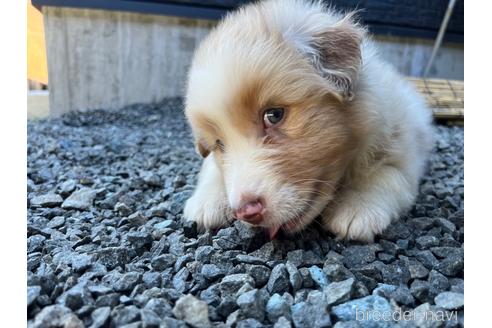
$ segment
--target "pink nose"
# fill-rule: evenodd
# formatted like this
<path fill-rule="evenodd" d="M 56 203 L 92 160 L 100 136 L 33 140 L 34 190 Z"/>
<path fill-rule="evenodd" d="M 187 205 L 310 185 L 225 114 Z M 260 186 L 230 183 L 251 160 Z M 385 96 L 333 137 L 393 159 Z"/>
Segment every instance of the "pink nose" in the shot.
<path fill-rule="evenodd" d="M 238 219 L 243 220 L 249 223 L 256 224 L 260 223 L 263 219 L 262 213 L 264 206 L 259 198 L 254 198 L 250 199 L 246 199 L 241 203 L 243 204 L 239 209 L 235 210 L 235 217 Z"/>

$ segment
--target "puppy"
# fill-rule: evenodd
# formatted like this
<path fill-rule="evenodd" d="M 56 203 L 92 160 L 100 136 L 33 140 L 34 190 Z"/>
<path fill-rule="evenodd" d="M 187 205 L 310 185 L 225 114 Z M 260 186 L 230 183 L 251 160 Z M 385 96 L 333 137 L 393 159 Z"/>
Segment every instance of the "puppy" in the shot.
<path fill-rule="evenodd" d="M 364 28 L 355 22 L 352 14 L 342 15 L 326 7 L 322 3 L 297 0 L 270 0 L 246 6 L 227 16 L 200 45 L 195 54 L 188 76 L 185 112 L 193 131 L 197 150 L 204 158 L 196 190 L 185 206 L 184 217 L 196 221 L 201 228 L 221 227 L 232 217 L 267 229 L 272 239 L 280 229 L 288 234 L 298 232 L 320 215 L 323 227 L 341 238 L 369 242 L 414 202 L 427 157 L 432 145 L 431 113 L 420 96 L 409 83 L 379 58 Z"/>

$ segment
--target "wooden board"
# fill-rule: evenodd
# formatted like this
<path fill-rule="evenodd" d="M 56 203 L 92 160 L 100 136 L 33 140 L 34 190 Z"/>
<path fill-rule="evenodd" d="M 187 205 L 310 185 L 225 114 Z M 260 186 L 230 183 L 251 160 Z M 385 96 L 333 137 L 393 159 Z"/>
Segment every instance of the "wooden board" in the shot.
<path fill-rule="evenodd" d="M 428 104 L 431 108 L 436 119 L 451 120 L 464 120 L 464 81 L 437 79 L 408 78 L 425 97 Z"/>

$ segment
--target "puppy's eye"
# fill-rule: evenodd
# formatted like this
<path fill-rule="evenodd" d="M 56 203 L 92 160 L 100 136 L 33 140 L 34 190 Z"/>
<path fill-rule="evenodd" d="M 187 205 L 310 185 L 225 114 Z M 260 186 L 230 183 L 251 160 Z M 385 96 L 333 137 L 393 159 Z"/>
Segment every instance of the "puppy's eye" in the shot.
<path fill-rule="evenodd" d="M 276 107 L 274 108 L 270 108 L 264 111 L 263 119 L 265 126 L 266 127 L 270 127 L 275 125 L 282 121 L 282 120 L 284 116 L 284 108 L 280 107 Z"/>
<path fill-rule="evenodd" d="M 225 151 L 225 147 L 221 140 L 217 139 L 215 144 L 215 148 L 221 150 L 219 151 L 223 152 Z"/>

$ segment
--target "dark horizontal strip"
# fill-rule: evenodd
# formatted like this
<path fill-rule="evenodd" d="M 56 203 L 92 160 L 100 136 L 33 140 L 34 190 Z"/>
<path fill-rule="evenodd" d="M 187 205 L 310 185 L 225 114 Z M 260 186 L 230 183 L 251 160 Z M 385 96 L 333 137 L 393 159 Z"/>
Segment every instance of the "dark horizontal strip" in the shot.
<path fill-rule="evenodd" d="M 189 18 L 207 19 L 216 20 L 222 18 L 227 12 L 227 10 L 222 8 L 206 7 L 185 4 L 171 3 L 142 2 L 132 1 L 89 0 L 32 0 L 32 4 L 39 9 L 43 6 L 81 8 L 111 10 L 163 15 L 184 17 Z"/>
<path fill-rule="evenodd" d="M 32 4 L 38 8 L 45 6 L 97 9 L 112 10 L 153 14 L 183 17 L 188 18 L 216 20 L 222 18 L 228 11 L 240 4 L 250 2 L 245 0 L 237 1 L 202 1 L 201 4 L 196 1 L 179 1 L 147 0 L 138 1 L 132 0 L 32 0 Z M 370 10 L 367 8 L 361 12 L 364 23 L 368 25 L 371 32 L 380 35 L 416 37 L 432 39 L 436 37 L 438 29 L 433 29 L 428 26 L 422 27 L 400 25 L 393 22 L 385 23 L 383 19 L 375 20 L 374 17 L 365 17 L 364 13 Z M 463 33 L 448 30 L 443 40 L 450 42 L 464 43 L 464 38 Z M 233 8 L 232 2 L 236 4 Z"/>
<path fill-rule="evenodd" d="M 438 31 L 434 30 L 413 28 L 411 27 L 402 27 L 391 25 L 378 24 L 374 24 L 368 23 L 369 29 L 370 32 L 376 35 L 385 36 L 390 36 L 411 37 L 427 39 L 434 39 L 437 37 Z M 459 33 L 454 33 L 447 31 L 443 39 L 445 42 L 460 43 L 464 43 L 464 38 L 463 34 Z"/>

